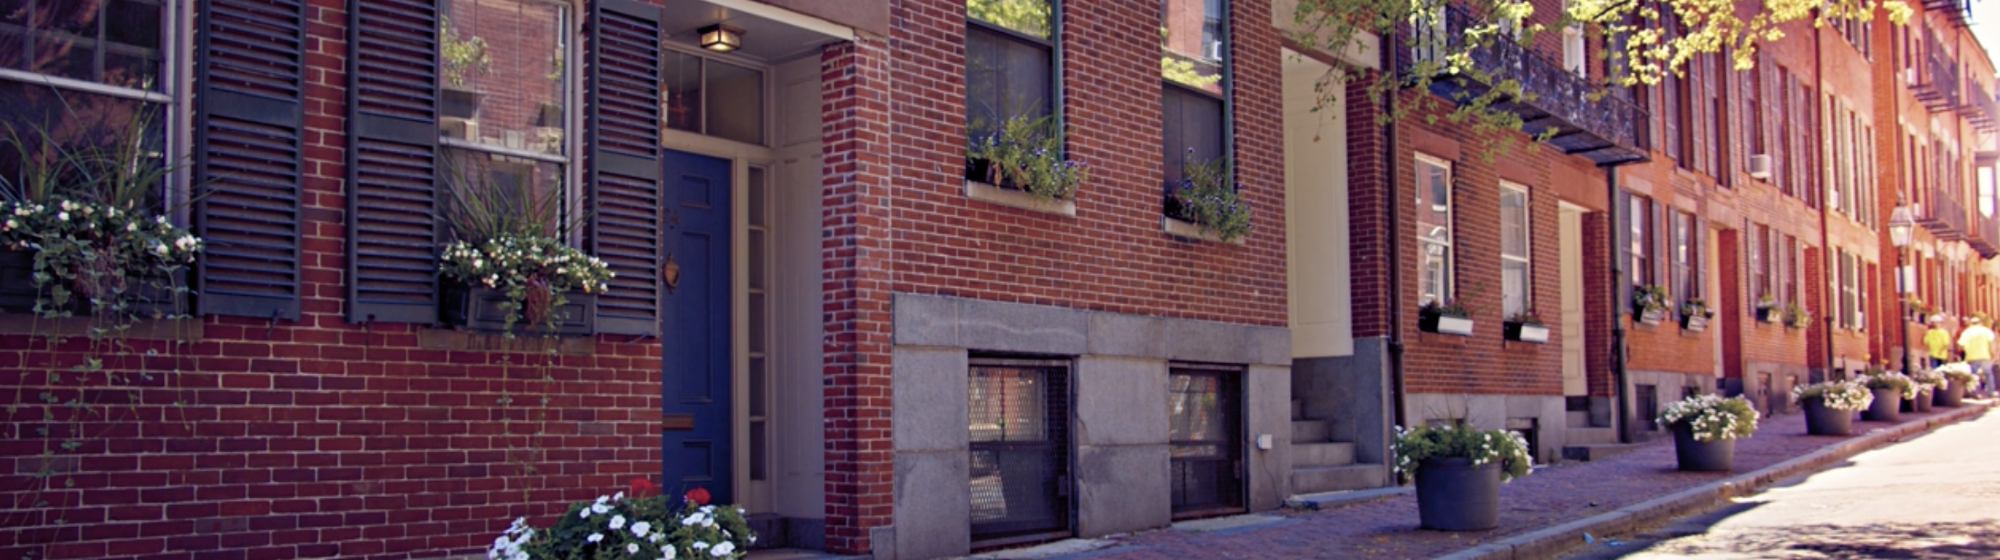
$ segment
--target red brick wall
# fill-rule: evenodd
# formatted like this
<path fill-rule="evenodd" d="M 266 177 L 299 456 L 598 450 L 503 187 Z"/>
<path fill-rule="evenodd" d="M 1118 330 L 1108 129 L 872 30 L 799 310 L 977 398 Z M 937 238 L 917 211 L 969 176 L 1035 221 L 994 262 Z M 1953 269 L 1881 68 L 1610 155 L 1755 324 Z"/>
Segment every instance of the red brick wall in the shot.
<path fill-rule="evenodd" d="M 1070 127 L 1069 156 L 1088 163 L 1091 175 L 1076 197 L 1076 217 L 1050 215 L 970 200 L 963 193 L 963 2 L 926 0 L 897 4 L 893 86 L 894 152 L 888 163 L 896 170 L 887 199 L 893 265 L 886 272 L 892 290 L 1152 315 L 1268 325 L 1285 325 L 1284 205 L 1277 38 L 1268 23 L 1269 5 L 1262 1 L 1231 1 L 1231 66 L 1236 168 L 1243 195 L 1253 209 L 1252 228 L 1244 246 L 1178 239 L 1161 231 L 1160 3 L 1077 0 L 1064 3 L 1064 113 Z"/>

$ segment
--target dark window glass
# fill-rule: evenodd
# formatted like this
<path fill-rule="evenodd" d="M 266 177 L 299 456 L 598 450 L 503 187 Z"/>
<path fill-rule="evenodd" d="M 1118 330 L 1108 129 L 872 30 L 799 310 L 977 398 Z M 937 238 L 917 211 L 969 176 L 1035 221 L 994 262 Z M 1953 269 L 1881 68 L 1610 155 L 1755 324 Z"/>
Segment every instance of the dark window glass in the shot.
<path fill-rule="evenodd" d="M 1045 41 L 974 21 L 968 25 L 966 67 L 967 76 L 966 103 L 968 133 L 976 136 L 989 133 L 1006 120 L 1016 117 L 1038 118 L 1050 115 L 1052 108 L 1052 46 Z"/>
<path fill-rule="evenodd" d="M 1182 179 L 1184 165 L 1210 162 L 1223 155 L 1223 100 L 1210 94 L 1167 81 L 1163 86 L 1163 172 L 1166 182 L 1165 194 L 1170 198 Z"/>
<path fill-rule="evenodd" d="M 13 0 L 0 3 L 0 63 L 9 68 L 47 75 L 150 91 L 164 91 L 160 78 L 164 61 L 162 24 L 166 15 L 159 0 L 115 0 L 96 2 L 72 0 Z"/>

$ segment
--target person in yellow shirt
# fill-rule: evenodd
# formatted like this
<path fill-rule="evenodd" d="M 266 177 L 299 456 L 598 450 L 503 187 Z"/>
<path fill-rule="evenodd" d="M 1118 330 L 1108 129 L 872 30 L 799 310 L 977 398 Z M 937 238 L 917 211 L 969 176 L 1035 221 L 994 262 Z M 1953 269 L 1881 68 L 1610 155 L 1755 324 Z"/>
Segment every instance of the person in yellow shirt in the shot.
<path fill-rule="evenodd" d="M 1929 367 L 1934 368 L 1939 367 L 1950 360 L 1953 340 L 1950 332 L 1942 326 L 1942 317 L 1938 315 L 1933 315 L 1928 318 L 1929 329 L 1923 337 L 1923 341 L 1927 349 L 1930 362 Z"/>
<path fill-rule="evenodd" d="M 1996 334 L 1984 325 L 1979 316 L 1967 319 L 1968 327 L 1961 333 L 1957 340 L 1966 361 L 1972 367 L 1973 373 L 1982 380 L 1987 391 L 1992 391 L 1994 387 L 1994 373 L 1992 369 L 1992 346 Z"/>

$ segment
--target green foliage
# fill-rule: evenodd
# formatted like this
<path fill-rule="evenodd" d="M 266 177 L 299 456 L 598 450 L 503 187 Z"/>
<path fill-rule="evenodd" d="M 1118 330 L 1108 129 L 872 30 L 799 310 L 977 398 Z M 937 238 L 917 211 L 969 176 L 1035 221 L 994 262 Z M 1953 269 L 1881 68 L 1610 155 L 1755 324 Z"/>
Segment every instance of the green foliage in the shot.
<path fill-rule="evenodd" d="M 1657 418 L 1657 424 L 1670 427 L 1683 424 L 1690 427 L 1697 441 L 1729 440 L 1752 435 L 1757 428 L 1758 412 L 1742 396 L 1725 398 L 1712 394 L 1701 394 L 1688 397 L 1663 407 Z"/>
<path fill-rule="evenodd" d="M 1525 440 L 1518 432 L 1502 430 L 1477 430 L 1462 422 L 1455 422 L 1444 427 L 1418 426 L 1410 430 L 1397 425 L 1394 446 L 1396 469 L 1406 481 L 1413 479 L 1425 459 L 1438 458 L 1466 458 L 1476 466 L 1495 461 L 1502 461 L 1502 481 L 1525 476 L 1533 465 L 1533 459 Z"/>
<path fill-rule="evenodd" d="M 1921 388 L 1915 380 L 1898 372 L 1882 371 L 1863 376 L 1859 379 L 1868 389 L 1894 389 L 1906 399 L 1915 399 Z"/>
<path fill-rule="evenodd" d="M 966 0 L 966 7 L 968 16 L 1023 33 L 1045 38 L 1050 36 L 1053 11 L 1052 0 Z"/>
<path fill-rule="evenodd" d="M 1188 153 L 1190 161 L 1183 164 L 1182 179 L 1174 193 L 1180 216 L 1199 226 L 1202 230 L 1223 242 L 1230 242 L 1248 233 L 1251 228 L 1251 211 L 1247 202 L 1240 195 L 1232 180 L 1234 174 L 1229 160 L 1226 156 L 1199 162 L 1192 162 L 1193 152 L 1191 148 Z"/>
<path fill-rule="evenodd" d="M 612 496 L 599 496 L 595 501 L 573 503 L 549 528 L 539 530 L 527 524 L 525 517 L 517 520 L 490 545 L 487 557 L 505 560 L 559 560 L 652 558 L 737 559 L 745 557 L 756 538 L 746 523 L 741 507 L 709 505 L 702 499 L 637 494 L 629 497 L 624 491 Z"/>
<path fill-rule="evenodd" d="M 1161 71 L 1164 78 L 1168 80 L 1198 88 L 1205 88 L 1221 81 L 1221 74 L 1204 74 L 1197 69 L 1194 61 L 1181 59 L 1171 56 L 1161 56 Z"/>
<path fill-rule="evenodd" d="M 490 71 L 491 59 L 487 50 L 488 44 L 482 37 L 474 36 L 469 39 L 462 39 L 451 27 L 449 17 L 440 16 L 438 33 L 440 42 L 439 51 L 444 64 L 445 78 L 449 85 L 455 87 L 462 87 L 468 71 L 483 75 Z"/>
<path fill-rule="evenodd" d="M 1783 320 L 1786 326 L 1792 328 L 1803 328 L 1807 327 L 1811 318 L 1810 313 L 1806 310 L 1797 302 L 1788 302 L 1785 306 L 1783 314 Z"/>
<path fill-rule="evenodd" d="M 1707 317 L 1709 312 L 1708 305 L 1704 299 L 1699 297 L 1691 297 L 1682 303 L 1680 307 L 1680 313 L 1685 316 L 1698 316 Z"/>
<path fill-rule="evenodd" d="M 1666 310 L 1670 296 L 1664 286 L 1654 284 L 1635 287 L 1632 293 L 1632 304 L 1635 310 L 1641 313 Z"/>
<path fill-rule="evenodd" d="M 991 176 L 984 179 L 998 185 L 1001 179 L 1043 199 L 1060 199 L 1073 197 L 1079 184 L 1088 179 L 1088 168 L 1083 162 L 1064 158 L 1065 134 L 1057 127 L 1054 115 L 1037 118 L 1016 115 L 1002 123 L 998 130 L 986 135 L 972 135 L 968 138 L 967 159 L 987 161 Z M 983 123 L 975 123 L 974 130 L 991 130 Z"/>
<path fill-rule="evenodd" d="M 1868 408 L 1873 400 L 1873 395 L 1861 382 L 1853 380 L 1836 380 L 1795 386 L 1790 394 L 1792 402 L 1796 404 L 1811 399 L 1821 399 L 1824 406 L 1838 410 L 1856 411 Z"/>
<path fill-rule="evenodd" d="M 1423 304 L 1419 309 L 1419 314 L 1471 319 L 1474 313 L 1472 309 L 1464 303 L 1464 298 L 1447 298 L 1441 301 L 1434 299 Z"/>
<path fill-rule="evenodd" d="M 469 170 L 449 165 L 446 189 L 451 195 L 444 213 L 456 239 L 444 245 L 439 256 L 439 276 L 460 284 L 501 290 L 506 294 L 504 328 L 510 330 L 519 319 L 553 328 L 561 317 L 551 311 L 564 307 L 569 291 L 600 292 L 608 288 L 607 283 L 615 275 L 602 260 L 569 246 L 563 240 L 579 220 L 562 220 L 563 188 L 550 188 L 541 193 L 516 192 L 492 181 L 484 170 L 475 165 Z"/>

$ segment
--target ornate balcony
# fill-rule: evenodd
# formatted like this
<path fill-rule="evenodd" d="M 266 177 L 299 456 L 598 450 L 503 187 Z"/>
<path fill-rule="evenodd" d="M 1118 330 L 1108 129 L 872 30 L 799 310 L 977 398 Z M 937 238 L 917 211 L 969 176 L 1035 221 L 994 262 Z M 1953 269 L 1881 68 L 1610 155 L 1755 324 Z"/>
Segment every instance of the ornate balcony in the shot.
<path fill-rule="evenodd" d="M 1924 0 L 1922 3 L 1926 11 L 1941 12 L 1948 21 L 1962 28 L 1969 24 L 1968 17 L 1970 6 L 1970 0 Z"/>
<path fill-rule="evenodd" d="M 1955 190 L 1942 189 L 1934 186 L 1929 191 L 1929 199 L 1919 206 L 1916 220 L 1940 240 L 1953 241 L 1968 239 L 1968 215 Z"/>
<path fill-rule="evenodd" d="M 1941 112 L 1953 110 L 1960 104 L 1961 84 L 1958 67 L 1945 52 L 1940 41 L 1934 33 L 1926 33 L 1928 44 L 1916 70 L 1920 73 L 1913 82 L 1912 91 L 1915 97 L 1933 111 Z"/>
<path fill-rule="evenodd" d="M 1408 74 L 1414 70 L 1414 60 L 1451 53 L 1469 52 L 1474 67 L 1492 76 L 1519 80 L 1524 96 L 1495 102 L 1495 107 L 1518 115 L 1524 122 L 1523 132 L 1533 135 L 1552 133 L 1547 142 L 1567 154 L 1587 158 L 1602 166 L 1642 161 L 1648 158 L 1647 114 L 1620 88 L 1592 100 L 1593 84 L 1539 53 L 1510 41 L 1500 40 L 1474 49 L 1467 45 L 1464 32 L 1476 19 L 1462 7 L 1447 7 L 1444 25 L 1415 26 L 1419 48 L 1409 56 L 1399 56 L 1399 71 Z M 1429 86 L 1432 93 L 1451 99 L 1465 99 L 1485 94 L 1493 86 L 1459 74 L 1435 76 Z"/>
<path fill-rule="evenodd" d="M 1992 92 L 1987 91 L 1975 77 L 1969 73 L 1964 78 L 1964 92 L 1959 109 L 1973 125 L 1984 132 L 2000 134 L 2000 102 L 1997 102 Z"/>

